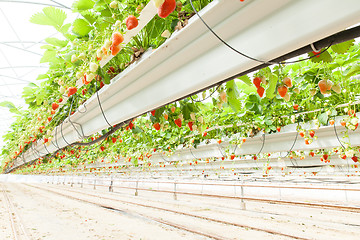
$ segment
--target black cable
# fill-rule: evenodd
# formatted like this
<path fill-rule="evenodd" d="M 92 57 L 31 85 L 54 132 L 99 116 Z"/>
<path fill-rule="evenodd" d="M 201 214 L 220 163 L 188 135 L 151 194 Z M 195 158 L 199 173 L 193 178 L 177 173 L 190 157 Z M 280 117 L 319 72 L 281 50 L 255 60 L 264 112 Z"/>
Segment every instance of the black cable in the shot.
<path fill-rule="evenodd" d="M 343 149 L 345 149 L 344 145 L 343 145 L 338 136 L 335 124 L 335 121 L 333 127 L 334 125 L 334 131 L 337 138 L 337 139 L 341 145 Z"/>
<path fill-rule="evenodd" d="M 262 138 L 263 138 L 262 145 L 261 149 L 260 150 L 257 155 L 259 155 L 263 149 L 263 148 L 265 144 L 265 133 L 263 133 Z"/>
<path fill-rule="evenodd" d="M 201 102 L 209 98 L 219 89 L 222 84 L 219 84 L 213 92 L 208 96 L 201 100 L 195 100 L 191 97 L 193 96 L 190 96 L 191 100 L 195 102 Z"/>
<path fill-rule="evenodd" d="M 102 113 L 103 117 L 108 125 L 111 127 L 112 127 L 112 126 L 107 119 L 104 113 L 101 103 L 98 92 L 97 90 L 96 93 L 98 101 L 99 106 Z M 97 89 L 97 85 L 95 81 L 95 86 Z"/>
<path fill-rule="evenodd" d="M 333 42 L 331 42 L 327 48 L 319 53 L 305 59 L 295 60 L 297 61 L 281 62 L 276 62 L 266 61 L 260 60 L 245 54 L 239 51 L 230 45 L 219 36 L 214 31 L 203 19 L 195 8 L 193 4 L 192 0 L 190 0 L 190 3 L 194 11 L 199 18 L 203 23 L 216 38 L 220 41 L 226 46 L 235 52 L 241 55 L 242 56 L 254 61 L 259 62 L 265 64 L 271 64 L 269 65 L 276 64 L 287 64 L 299 62 L 311 59 L 311 58 L 316 57 L 320 55 L 324 52 L 328 50 L 329 46 L 330 48 Z"/>

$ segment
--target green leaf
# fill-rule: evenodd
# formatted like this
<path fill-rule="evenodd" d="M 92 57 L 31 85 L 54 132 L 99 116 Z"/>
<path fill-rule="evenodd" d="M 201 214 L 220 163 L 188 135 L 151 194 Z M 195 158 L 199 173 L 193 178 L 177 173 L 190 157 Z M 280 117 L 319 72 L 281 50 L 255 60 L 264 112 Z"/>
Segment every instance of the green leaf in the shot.
<path fill-rule="evenodd" d="M 93 29 L 85 19 L 76 19 L 73 24 L 72 32 L 77 35 L 83 37 L 85 36 Z"/>
<path fill-rule="evenodd" d="M 346 76 L 346 78 L 350 78 L 350 77 L 355 75 L 360 72 L 360 66 L 358 63 L 357 65 L 353 65 L 347 73 Z"/>
<path fill-rule="evenodd" d="M 65 40 L 61 40 L 56 38 L 46 38 L 45 41 L 50 44 L 54 46 L 61 47 L 61 48 L 65 47 L 68 43 L 69 42 Z"/>
<path fill-rule="evenodd" d="M 333 59 L 330 54 L 326 51 L 324 52 L 323 52 L 319 55 L 315 57 L 313 57 L 311 56 L 314 56 L 314 53 L 308 53 L 309 57 L 312 57 L 311 59 L 311 61 L 315 63 L 322 62 L 332 62 L 333 60 Z M 323 50 L 324 49 L 320 50 L 323 51 Z"/>
<path fill-rule="evenodd" d="M 86 10 L 91 9 L 94 7 L 95 3 L 94 1 L 90 0 L 78 0 L 73 3 L 72 8 L 74 12 L 78 12 Z"/>
<path fill-rule="evenodd" d="M 48 79 L 50 77 L 46 74 L 39 74 L 36 80 Z"/>
<path fill-rule="evenodd" d="M 226 82 L 226 91 L 228 98 L 232 98 L 235 99 L 239 97 L 239 92 L 234 80 L 233 80 Z"/>
<path fill-rule="evenodd" d="M 9 109 L 9 111 L 15 114 L 21 115 L 21 112 L 19 110 L 12 102 L 8 101 L 4 101 L 0 103 L 0 107 L 5 107 Z"/>
<path fill-rule="evenodd" d="M 239 78 L 237 78 L 241 80 L 249 86 L 252 86 L 252 83 L 250 77 L 248 75 L 244 75 L 240 77 Z"/>
<path fill-rule="evenodd" d="M 65 12 L 63 10 L 53 7 L 47 7 L 43 9 L 43 12 L 40 12 L 35 14 L 30 18 L 30 22 L 33 23 L 43 25 L 47 25 L 52 26 L 59 31 L 61 28 L 67 16 Z"/>
<path fill-rule="evenodd" d="M 71 26 L 71 23 L 69 23 L 64 25 L 60 28 L 60 32 L 65 35 L 68 31 Z"/>
<path fill-rule="evenodd" d="M 44 63 L 49 62 L 56 61 L 56 51 L 52 50 L 46 50 L 44 54 L 40 61 L 40 63 Z"/>
<path fill-rule="evenodd" d="M 230 98 L 228 101 L 228 105 L 232 108 L 234 112 L 238 112 L 242 110 L 242 105 L 240 101 L 238 99 Z"/>
<path fill-rule="evenodd" d="M 278 79 L 279 78 L 275 75 L 273 73 L 270 77 L 269 81 L 268 85 L 269 84 L 267 89 L 266 90 L 266 97 L 270 99 L 273 99 L 271 98 L 275 97 L 275 91 Z"/>
<path fill-rule="evenodd" d="M 328 115 L 325 113 L 323 113 L 319 115 L 318 118 L 319 122 L 323 125 L 326 125 L 328 120 Z"/>
<path fill-rule="evenodd" d="M 343 54 L 347 52 L 348 51 L 350 47 L 354 45 L 355 40 L 353 40 L 355 39 L 344 42 L 331 46 L 331 49 L 335 52 L 339 54 Z"/>

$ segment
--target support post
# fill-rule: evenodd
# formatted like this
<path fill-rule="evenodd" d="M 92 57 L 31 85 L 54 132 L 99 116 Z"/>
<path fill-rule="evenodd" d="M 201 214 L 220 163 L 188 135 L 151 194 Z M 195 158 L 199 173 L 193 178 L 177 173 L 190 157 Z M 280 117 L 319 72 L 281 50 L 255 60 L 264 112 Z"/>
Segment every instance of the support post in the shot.
<path fill-rule="evenodd" d="M 136 182 L 136 187 L 135 196 L 138 196 L 138 179 Z"/>
<path fill-rule="evenodd" d="M 242 210 L 246 210 L 246 205 L 244 199 L 244 189 L 243 185 L 244 183 L 243 179 L 243 175 L 241 175 L 241 208 Z"/>
<path fill-rule="evenodd" d="M 177 191 L 176 184 L 177 184 L 175 180 L 174 185 L 174 200 L 177 200 L 177 196 L 176 191 Z"/>

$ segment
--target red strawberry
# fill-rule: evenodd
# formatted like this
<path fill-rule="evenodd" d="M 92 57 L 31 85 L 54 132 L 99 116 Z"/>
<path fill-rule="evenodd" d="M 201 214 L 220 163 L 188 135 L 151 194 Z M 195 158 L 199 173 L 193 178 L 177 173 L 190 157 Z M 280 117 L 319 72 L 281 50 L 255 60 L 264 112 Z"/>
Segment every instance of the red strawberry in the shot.
<path fill-rule="evenodd" d="M 222 140 L 220 138 L 217 142 L 220 144 L 221 144 Z"/>
<path fill-rule="evenodd" d="M 353 109 L 349 109 L 351 110 L 348 110 L 348 115 L 354 117 L 356 117 L 356 114 L 354 110 Z"/>
<path fill-rule="evenodd" d="M 175 10 L 176 6 L 176 0 L 165 0 L 163 4 L 158 8 L 158 13 L 159 17 L 164 18 L 165 18 L 169 15 Z"/>
<path fill-rule="evenodd" d="M 281 128 L 282 127 L 277 127 L 277 131 L 280 132 Z"/>
<path fill-rule="evenodd" d="M 320 90 L 321 93 L 324 94 L 326 93 L 328 89 L 328 85 L 327 80 L 323 79 L 324 80 L 320 80 L 318 83 L 318 86 Z"/>
<path fill-rule="evenodd" d="M 130 30 L 137 27 L 138 25 L 138 20 L 135 16 L 131 15 L 130 15 L 126 18 L 125 22 L 126 22 L 127 29 Z"/>
<path fill-rule="evenodd" d="M 110 47 L 111 54 L 114 56 L 118 54 L 120 52 L 121 48 L 120 46 L 112 45 Z"/>
<path fill-rule="evenodd" d="M 253 84 L 257 87 L 255 88 L 259 88 L 261 83 L 261 78 L 260 77 L 255 77 L 253 80 Z"/>
<path fill-rule="evenodd" d="M 104 82 L 102 80 L 100 83 L 100 88 L 102 88 L 104 86 Z"/>
<path fill-rule="evenodd" d="M 53 103 L 52 104 L 52 109 L 55 111 L 59 106 L 59 104 L 55 102 Z"/>
<path fill-rule="evenodd" d="M 182 122 L 180 118 L 176 119 L 174 121 L 176 125 L 180 128 L 182 126 Z"/>
<path fill-rule="evenodd" d="M 292 82 L 290 78 L 289 77 L 285 77 L 283 80 L 283 82 L 287 87 L 291 88 L 292 86 Z"/>
<path fill-rule="evenodd" d="M 60 103 L 64 100 L 61 98 L 57 101 Z"/>
<path fill-rule="evenodd" d="M 52 117 L 50 116 L 47 118 L 49 122 L 52 120 Z"/>
<path fill-rule="evenodd" d="M 355 163 L 358 162 L 358 157 L 357 156 L 354 156 L 351 158 Z"/>
<path fill-rule="evenodd" d="M 315 153 L 312 151 L 308 154 L 313 157 L 314 157 Z"/>
<path fill-rule="evenodd" d="M 257 160 L 257 156 L 255 154 L 253 157 L 254 160 Z"/>
<path fill-rule="evenodd" d="M 310 130 L 309 133 L 310 137 L 313 138 L 315 134 L 316 133 L 312 130 Z"/>
<path fill-rule="evenodd" d="M 112 137 L 112 141 L 114 144 L 117 140 L 115 137 Z"/>
<path fill-rule="evenodd" d="M 345 160 L 345 159 L 348 157 L 344 154 L 340 156 L 341 158 Z"/>
<path fill-rule="evenodd" d="M 104 148 L 106 147 L 102 146 L 100 147 L 101 151 L 104 151 L 106 149 Z"/>
<path fill-rule="evenodd" d="M 192 130 L 193 132 L 193 128 L 192 125 L 193 127 L 193 122 L 189 121 L 191 122 L 188 122 L 188 126 L 191 132 Z"/>
<path fill-rule="evenodd" d="M 68 90 L 68 97 L 69 97 L 77 92 L 77 88 L 75 87 L 69 87 Z"/>
<path fill-rule="evenodd" d="M 151 111 L 151 113 L 154 117 L 155 115 L 156 110 L 152 110 L 154 111 Z"/>
<path fill-rule="evenodd" d="M 328 159 L 328 154 L 323 154 L 323 159 L 326 160 Z"/>
<path fill-rule="evenodd" d="M 340 123 L 341 125 L 345 127 L 346 125 L 346 121 L 342 120 Z"/>
<path fill-rule="evenodd" d="M 124 38 L 122 34 L 118 32 L 114 32 L 112 35 L 112 44 L 113 46 L 117 46 L 121 44 L 123 42 Z"/>
<path fill-rule="evenodd" d="M 332 125 L 336 124 L 335 123 L 335 120 L 331 119 L 330 121 L 329 119 L 329 124 Z"/>
<path fill-rule="evenodd" d="M 305 135 L 304 131 L 300 131 L 299 134 L 301 137 L 304 137 Z"/>
<path fill-rule="evenodd" d="M 108 74 L 115 73 L 115 68 L 112 66 L 110 66 L 108 71 L 107 72 Z"/>
<path fill-rule="evenodd" d="M 297 111 L 299 106 L 298 104 L 294 104 L 293 107 L 295 111 Z"/>
<path fill-rule="evenodd" d="M 164 116 L 165 120 L 168 120 L 168 114 L 165 113 Z"/>
<path fill-rule="evenodd" d="M 263 96 L 265 89 L 263 87 L 259 86 L 257 89 L 257 92 L 260 97 L 264 97 Z"/>
<path fill-rule="evenodd" d="M 44 138 L 44 143 L 47 143 L 48 142 L 48 138 Z"/>
<path fill-rule="evenodd" d="M 174 106 L 171 107 L 171 112 L 174 113 L 176 109 L 176 107 Z"/>
<path fill-rule="evenodd" d="M 285 96 L 288 90 L 288 89 L 284 84 L 283 86 L 279 86 L 278 89 L 277 89 L 280 96 L 283 97 Z"/>
<path fill-rule="evenodd" d="M 231 160 L 234 160 L 235 156 L 235 154 L 231 154 L 230 157 Z"/>
<path fill-rule="evenodd" d="M 85 95 L 87 93 L 87 89 L 83 89 L 82 91 L 82 95 Z"/>
<path fill-rule="evenodd" d="M 159 123 L 155 123 L 154 125 L 153 123 L 153 127 L 157 130 L 160 130 L 160 124 Z"/>
<path fill-rule="evenodd" d="M 305 139 L 305 144 L 307 145 L 311 144 L 310 143 L 309 139 Z"/>
<path fill-rule="evenodd" d="M 203 135 L 203 137 L 207 136 L 207 132 L 204 132 Z"/>

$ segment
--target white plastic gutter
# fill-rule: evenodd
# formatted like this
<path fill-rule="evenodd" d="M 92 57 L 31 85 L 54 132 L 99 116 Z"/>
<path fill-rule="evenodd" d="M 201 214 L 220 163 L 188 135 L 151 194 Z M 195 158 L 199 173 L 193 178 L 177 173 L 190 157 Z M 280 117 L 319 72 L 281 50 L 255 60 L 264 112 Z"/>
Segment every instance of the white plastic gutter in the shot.
<path fill-rule="evenodd" d="M 113 125 L 125 121 L 211 85 L 261 64 L 243 57 L 230 50 L 211 34 L 198 17 L 193 16 L 186 27 L 175 33 L 163 44 L 157 49 L 144 55 L 141 59 L 114 78 L 111 84 L 103 87 L 99 92 L 99 97 L 107 120 Z M 271 0 L 257 0 L 241 2 L 237 0 L 215 0 L 203 9 L 200 13 L 204 20 L 226 41 L 235 48 L 253 57 L 264 60 L 270 60 L 278 57 L 334 34 L 360 22 L 360 5 L 357 0 L 345 0 L 340 2 L 335 0 Z M 95 94 L 71 117 L 72 121 L 81 125 L 85 135 L 91 135 L 108 127 L 103 115 L 100 110 L 97 98 Z M 53 137 L 53 143 L 57 138 L 57 145 L 62 148 L 81 139 L 67 119 L 62 126 L 65 142 L 60 133 L 60 126 L 56 131 L 57 135 Z M 38 143 L 35 150 L 40 151 L 39 155 L 33 151 L 29 150 L 25 153 L 25 161 L 28 162 L 48 153 L 42 143 Z M 55 152 L 58 148 L 52 143 L 47 148 L 49 152 Z M 19 158 L 16 165 L 23 164 Z"/>

